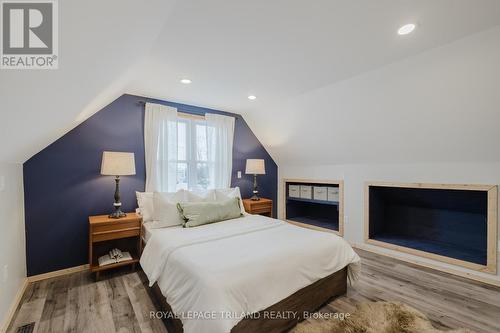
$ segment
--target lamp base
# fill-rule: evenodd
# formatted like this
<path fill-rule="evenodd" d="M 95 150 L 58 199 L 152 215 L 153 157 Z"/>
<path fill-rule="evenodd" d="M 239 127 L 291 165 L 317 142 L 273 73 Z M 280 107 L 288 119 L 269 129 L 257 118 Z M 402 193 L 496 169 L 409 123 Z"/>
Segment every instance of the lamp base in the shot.
<path fill-rule="evenodd" d="M 113 205 L 115 209 L 115 211 L 107 217 L 117 219 L 121 218 L 126 217 L 126 213 L 124 213 L 121 209 L 121 205 L 122 205 L 120 200 L 119 187 L 120 177 L 116 175 L 115 182 L 116 185 L 115 189 L 115 193 L 114 197 L 115 201 Z"/>
<path fill-rule="evenodd" d="M 121 218 L 126 217 L 127 214 L 120 210 L 122 209 L 118 208 L 118 209 L 107 217 L 117 219 Z"/>
<path fill-rule="evenodd" d="M 258 175 L 254 174 L 253 191 L 253 195 L 250 199 L 254 201 L 257 201 L 261 199 L 258 197 L 257 180 L 257 176 Z"/>

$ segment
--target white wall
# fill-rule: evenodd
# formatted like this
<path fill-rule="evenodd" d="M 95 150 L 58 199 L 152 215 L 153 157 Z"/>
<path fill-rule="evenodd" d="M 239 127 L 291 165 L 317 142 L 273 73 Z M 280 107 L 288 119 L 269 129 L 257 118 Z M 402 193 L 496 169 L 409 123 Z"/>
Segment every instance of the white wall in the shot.
<path fill-rule="evenodd" d="M 314 165 L 376 163 L 397 163 L 500 162 L 500 132 L 497 127 L 500 122 L 500 27 L 479 33 L 347 80 L 312 91 L 283 102 L 264 113 L 244 115 L 249 124 L 280 166 L 289 165 Z M 401 42 L 411 43 L 411 37 Z"/>
<path fill-rule="evenodd" d="M 11 306 L 26 277 L 25 234 L 24 218 L 23 173 L 21 164 L 14 164 L 0 163 L 0 331 L 1 331 Z"/>
<path fill-rule="evenodd" d="M 500 117 L 500 26 L 405 60 L 301 96 L 278 109 L 288 106 L 290 116 L 279 122 L 270 119 L 268 123 L 275 127 L 276 135 L 268 131 L 269 138 L 275 137 L 279 144 L 268 146 L 279 164 L 280 178 L 341 179 L 345 180 L 345 238 L 353 243 L 363 244 L 364 181 L 428 182 L 437 183 L 500 184 L 500 132 L 498 128 Z M 478 274 L 500 280 L 500 275 Z M 446 267 L 452 267 L 435 261 L 421 260 Z M 458 267 L 452 268 L 473 274 L 477 273 Z M 282 197 L 278 205 L 282 210 Z M 413 259 L 417 257 L 400 254 Z"/>
<path fill-rule="evenodd" d="M 344 237 L 353 244 L 364 244 L 364 181 L 384 181 L 407 182 L 442 183 L 471 184 L 486 184 L 491 185 L 500 184 L 500 163 L 466 164 L 458 164 L 395 164 L 385 165 L 381 164 L 313 166 L 279 166 L 280 179 L 286 178 L 315 179 L 344 179 L 345 220 Z M 427 262 L 431 262 L 437 265 L 475 274 L 477 272 L 428 260 L 418 259 Z M 490 274 L 478 274 L 488 278 L 494 278 L 500 280 L 500 256 L 499 259 L 499 274 L 495 277 Z M 279 203 L 281 212 L 283 199 L 282 186 L 280 186 Z M 410 255 L 399 254 L 406 257 L 417 258 Z"/>

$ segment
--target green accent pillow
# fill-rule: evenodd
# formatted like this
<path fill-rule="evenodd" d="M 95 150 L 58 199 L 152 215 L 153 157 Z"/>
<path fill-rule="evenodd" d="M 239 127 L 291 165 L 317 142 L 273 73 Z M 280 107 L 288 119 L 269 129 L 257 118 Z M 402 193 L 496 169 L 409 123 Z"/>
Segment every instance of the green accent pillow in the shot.
<path fill-rule="evenodd" d="M 239 198 L 232 198 L 228 200 L 216 202 L 198 202 L 178 203 L 177 208 L 181 216 L 185 221 L 183 225 L 185 227 L 194 227 L 236 218 L 242 216 L 241 211 Z"/>

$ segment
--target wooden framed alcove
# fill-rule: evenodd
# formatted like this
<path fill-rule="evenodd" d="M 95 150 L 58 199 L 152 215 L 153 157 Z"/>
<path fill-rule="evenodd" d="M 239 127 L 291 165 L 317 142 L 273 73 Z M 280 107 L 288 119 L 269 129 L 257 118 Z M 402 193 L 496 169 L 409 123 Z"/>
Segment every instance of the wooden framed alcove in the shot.
<path fill-rule="evenodd" d="M 498 219 L 497 215 L 498 205 L 497 185 L 445 184 L 413 183 L 381 182 L 365 182 L 364 235 L 365 243 L 390 249 L 467 268 L 473 270 L 493 274 L 497 273 L 497 233 Z M 415 233 L 420 228 L 431 235 L 417 236 L 433 238 L 420 243 L 410 238 L 408 241 L 397 236 L 391 238 L 391 228 L 397 229 L 405 223 L 410 224 L 410 232 Z M 477 243 L 482 244 L 480 250 L 465 248 L 472 245 L 466 243 L 469 238 L 473 240 L 480 239 Z M 480 233 L 477 237 L 466 232 L 455 241 L 454 237 L 462 232 L 461 228 L 470 232 L 477 228 Z M 436 206 L 430 207 L 430 200 L 438 198 Z M 469 207 L 475 204 L 481 208 L 473 210 Z M 436 230 L 431 230 L 433 222 L 437 225 Z M 463 250 L 458 244 L 463 240 L 464 246 Z M 456 228 L 450 227 L 453 223 L 458 223 Z M 413 203 L 407 203 L 411 199 L 415 199 Z M 420 219 L 422 225 L 415 224 Z M 451 234 L 445 236 L 447 229 Z M 466 225 L 469 220 L 474 224 Z M 472 203 L 468 204 L 469 195 Z M 439 241 L 443 244 L 439 249 Z M 455 204 L 457 209 L 452 208 Z M 391 193 L 392 188 L 395 192 Z"/>
<path fill-rule="evenodd" d="M 332 232 L 342 237 L 344 233 L 344 184 L 343 180 L 328 180 L 306 179 L 294 179 L 286 178 L 282 180 L 283 198 L 281 211 L 284 220 L 292 224 L 303 227 L 321 231 Z M 315 224 L 314 221 L 306 221 L 289 217 L 289 212 L 287 209 L 289 201 L 287 184 L 291 184 L 306 185 L 314 187 L 315 186 L 330 186 L 338 187 L 338 202 L 332 205 L 336 207 L 336 211 L 338 224 L 338 228 L 331 228 L 325 227 L 320 224 Z M 327 202 L 320 200 L 315 200 L 314 198 L 311 200 L 304 200 L 304 205 L 309 204 L 313 206 L 320 207 L 323 205 L 331 205 Z"/>

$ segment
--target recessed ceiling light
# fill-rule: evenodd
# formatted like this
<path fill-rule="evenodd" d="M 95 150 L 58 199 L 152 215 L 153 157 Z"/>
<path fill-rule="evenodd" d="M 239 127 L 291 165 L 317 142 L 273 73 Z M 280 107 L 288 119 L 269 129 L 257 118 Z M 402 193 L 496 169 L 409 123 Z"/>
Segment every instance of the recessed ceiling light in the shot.
<path fill-rule="evenodd" d="M 186 79 L 181 79 L 180 83 L 181 82 L 183 84 L 190 84 L 192 81 L 190 79 L 184 78 Z"/>
<path fill-rule="evenodd" d="M 401 35 L 406 35 L 412 32 L 413 32 L 416 27 L 416 25 L 414 24 L 408 24 L 401 26 L 398 30 L 398 34 Z"/>
<path fill-rule="evenodd" d="M 254 95 L 249 95 L 248 98 L 250 100 L 255 100 L 256 98 L 256 96 Z"/>

